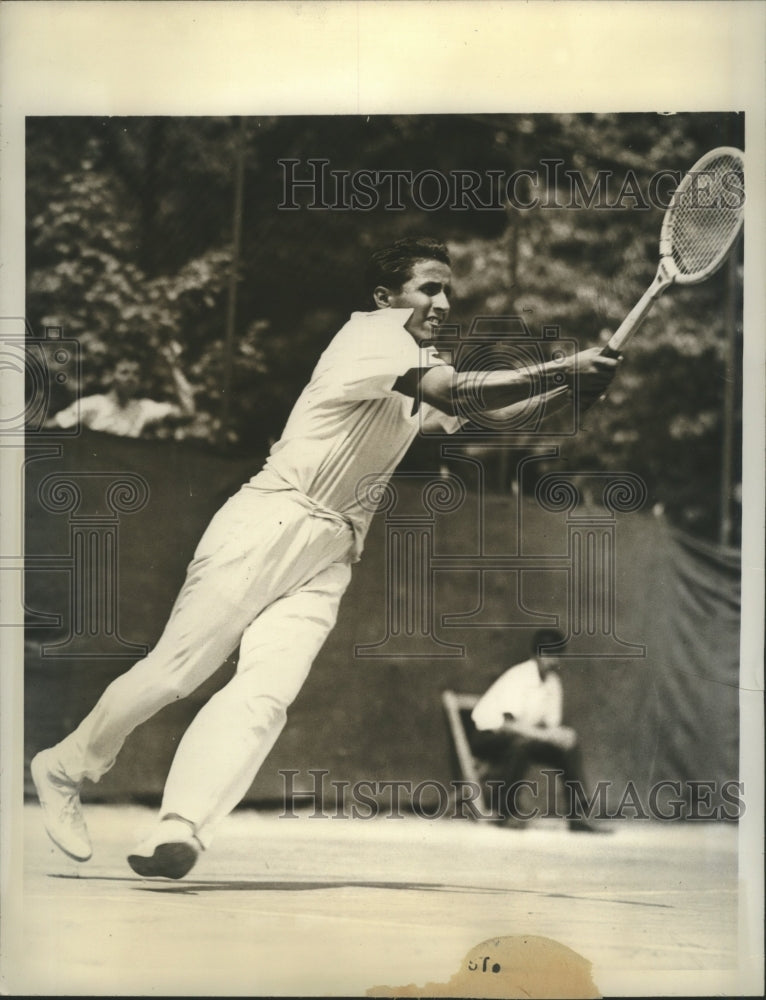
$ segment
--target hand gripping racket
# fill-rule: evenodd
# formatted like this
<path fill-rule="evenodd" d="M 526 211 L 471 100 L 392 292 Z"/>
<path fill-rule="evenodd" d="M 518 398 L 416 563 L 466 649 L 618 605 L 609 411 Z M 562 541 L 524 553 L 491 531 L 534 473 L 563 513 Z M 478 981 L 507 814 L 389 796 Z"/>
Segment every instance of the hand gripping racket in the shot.
<path fill-rule="evenodd" d="M 741 230 L 744 214 L 744 161 L 742 151 L 732 147 L 720 147 L 707 152 L 681 180 L 665 213 L 660 234 L 660 260 L 654 280 L 624 320 L 601 353 L 610 357 L 618 357 L 623 346 L 636 330 L 658 296 L 672 284 L 693 284 L 703 281 L 720 268 Z"/>

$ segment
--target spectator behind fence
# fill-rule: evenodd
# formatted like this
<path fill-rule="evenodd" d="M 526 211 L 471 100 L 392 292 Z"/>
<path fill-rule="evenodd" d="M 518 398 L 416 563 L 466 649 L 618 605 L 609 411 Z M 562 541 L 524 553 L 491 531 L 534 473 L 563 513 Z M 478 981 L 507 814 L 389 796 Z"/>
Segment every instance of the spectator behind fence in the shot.
<path fill-rule="evenodd" d="M 581 755 L 576 730 L 562 724 L 564 703 L 562 685 L 559 675 L 560 661 L 555 652 L 546 652 L 546 648 L 564 649 L 564 635 L 557 630 L 545 629 L 535 634 L 529 659 L 508 669 L 489 688 L 476 704 L 471 715 L 476 730 L 472 743 L 473 752 L 490 765 L 484 779 L 500 783 L 493 789 L 492 802 L 498 813 L 512 826 L 523 825 L 524 819 L 518 801 L 519 785 L 529 764 L 534 763 L 551 765 L 560 771 L 566 792 L 566 814 L 570 830 L 585 832 L 606 832 L 603 827 L 594 826 L 577 813 L 577 797 L 570 785 L 577 782 L 585 792 Z"/>
<path fill-rule="evenodd" d="M 187 421 L 193 418 L 195 411 L 193 391 L 178 365 L 179 345 L 173 342 L 160 349 L 159 353 L 167 363 L 171 373 L 177 398 L 176 402 L 154 400 L 138 396 L 142 383 L 141 363 L 133 357 L 125 355 L 119 358 L 110 373 L 109 388 L 105 393 L 83 397 L 57 413 L 46 423 L 46 427 L 67 429 L 78 424 L 91 430 L 132 438 L 139 438 L 147 427 L 169 421 Z"/>

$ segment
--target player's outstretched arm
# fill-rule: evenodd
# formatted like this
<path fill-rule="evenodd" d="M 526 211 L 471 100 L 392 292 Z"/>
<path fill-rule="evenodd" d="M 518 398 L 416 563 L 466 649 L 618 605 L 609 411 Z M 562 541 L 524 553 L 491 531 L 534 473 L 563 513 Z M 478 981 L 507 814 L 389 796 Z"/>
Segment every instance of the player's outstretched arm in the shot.
<path fill-rule="evenodd" d="M 541 406 L 572 389 L 576 380 L 580 394 L 599 395 L 607 389 L 615 373 L 618 360 L 601 355 L 600 347 L 591 349 L 540 365 L 512 370 L 457 372 L 449 366 L 433 367 L 422 373 L 419 380 L 419 395 L 422 400 L 451 415 L 495 411 L 519 404 L 528 405 L 530 398 L 537 398 Z"/>
<path fill-rule="evenodd" d="M 570 385 L 564 383 L 563 385 L 536 395 L 533 401 L 533 406 L 543 411 L 543 420 L 546 420 L 562 409 L 572 409 L 572 390 Z M 500 424 L 506 424 L 518 416 L 524 415 L 525 420 L 530 414 L 530 403 L 527 398 L 520 402 L 496 409 L 492 411 L 492 416 Z"/>

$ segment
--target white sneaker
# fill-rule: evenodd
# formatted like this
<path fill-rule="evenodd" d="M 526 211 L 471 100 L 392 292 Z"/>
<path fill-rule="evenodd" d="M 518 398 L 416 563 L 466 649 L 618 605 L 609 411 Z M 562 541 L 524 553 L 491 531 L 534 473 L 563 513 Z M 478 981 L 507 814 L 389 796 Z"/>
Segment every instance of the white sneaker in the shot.
<path fill-rule="evenodd" d="M 143 877 L 165 877 L 173 879 L 179 879 L 186 875 L 194 865 L 200 853 L 204 848 L 195 835 L 192 824 L 182 819 L 168 818 L 162 820 L 152 832 L 127 857 L 129 865 L 135 872 Z"/>
<path fill-rule="evenodd" d="M 78 861 L 87 861 L 92 855 L 92 847 L 83 815 L 79 795 L 80 785 L 68 777 L 57 760 L 53 750 L 49 749 L 40 752 L 33 758 L 30 767 L 32 777 L 43 812 L 43 820 L 50 839 L 69 857 Z"/>

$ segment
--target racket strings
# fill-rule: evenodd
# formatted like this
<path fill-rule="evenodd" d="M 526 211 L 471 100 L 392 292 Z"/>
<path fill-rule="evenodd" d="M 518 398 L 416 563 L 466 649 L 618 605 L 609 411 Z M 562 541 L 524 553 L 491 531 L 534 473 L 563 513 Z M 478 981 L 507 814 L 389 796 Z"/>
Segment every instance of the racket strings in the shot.
<path fill-rule="evenodd" d="M 742 221 L 744 194 L 743 161 L 728 154 L 713 159 L 687 183 L 680 186 L 675 195 L 669 243 L 673 259 L 680 273 L 688 277 L 710 273 L 723 259 L 737 234 Z"/>

